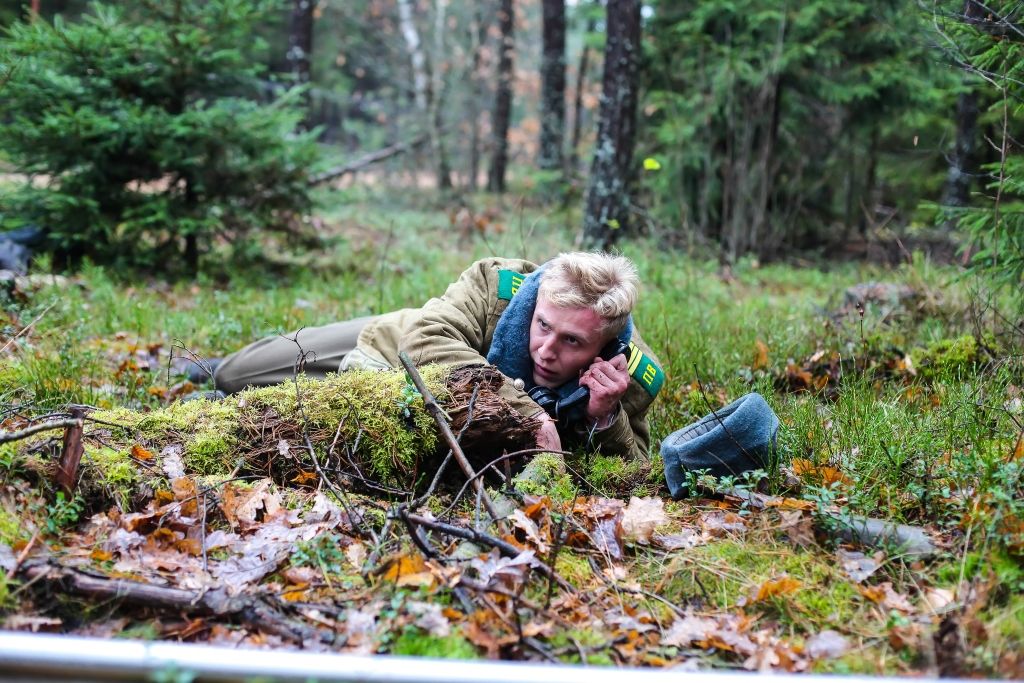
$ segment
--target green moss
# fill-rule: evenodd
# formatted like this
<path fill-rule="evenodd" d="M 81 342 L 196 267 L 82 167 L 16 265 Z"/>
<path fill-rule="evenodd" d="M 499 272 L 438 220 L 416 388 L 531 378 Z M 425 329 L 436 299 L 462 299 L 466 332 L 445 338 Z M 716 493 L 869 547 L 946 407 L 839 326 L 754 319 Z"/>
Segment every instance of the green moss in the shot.
<path fill-rule="evenodd" d="M 403 372 L 360 371 L 356 370 L 318 380 L 300 377 L 297 383 L 290 383 L 242 392 L 240 398 L 258 408 L 269 408 L 285 419 L 301 421 L 303 416 L 310 429 L 336 430 L 341 422 L 340 441 L 350 443 L 359 438 L 370 476 L 387 484 L 410 485 L 404 478 L 415 469 L 421 454 L 433 452 L 437 446 L 438 436 L 433 419 L 425 409 L 423 402 Z M 436 364 L 418 368 L 428 388 L 440 403 L 447 398 L 445 383 L 449 368 Z M 297 394 L 302 396 L 302 412 L 298 408 Z"/>
<path fill-rule="evenodd" d="M 20 540 L 27 540 L 26 530 L 26 526 L 22 517 L 9 510 L 6 504 L 0 503 L 0 542 L 12 547 Z"/>
<path fill-rule="evenodd" d="M 113 496 L 122 509 L 127 510 L 133 490 L 141 478 L 137 466 L 132 460 L 129 452 L 117 450 L 106 446 L 95 446 L 91 444 L 85 444 L 84 448 L 83 465 L 90 466 L 95 469 L 96 475 L 94 479 L 97 483 L 104 486 Z"/>
<path fill-rule="evenodd" d="M 560 455 L 551 453 L 540 453 L 533 458 L 513 480 L 513 485 L 519 492 L 529 495 L 547 495 L 557 502 L 566 502 L 574 497 L 576 489 L 571 477 L 567 474 L 564 461 Z"/>
<path fill-rule="evenodd" d="M 417 628 L 410 627 L 405 629 L 395 641 L 391 648 L 391 653 L 397 655 L 413 656 L 446 659 L 475 659 L 479 657 L 475 647 L 458 632 L 442 637 L 431 635 Z"/>
<path fill-rule="evenodd" d="M 564 578 L 577 588 L 583 587 L 593 579 L 593 571 L 589 562 L 585 556 L 579 555 L 569 550 L 564 549 L 558 555 L 555 568 L 558 574 Z"/>
<path fill-rule="evenodd" d="M 797 580 L 803 587 L 790 594 L 771 598 L 759 604 L 761 608 L 768 609 L 800 631 L 815 632 L 830 625 L 847 625 L 856 620 L 866 608 L 855 589 L 829 557 L 768 543 L 723 540 L 692 549 L 680 557 L 668 570 L 660 563 L 649 568 L 654 584 L 664 580 L 663 595 L 677 604 L 701 596 L 715 608 L 728 609 L 740 604 L 765 581 L 785 575 Z"/>
<path fill-rule="evenodd" d="M 578 664 L 582 662 L 579 652 L 581 648 L 585 651 L 589 649 L 597 649 L 587 654 L 586 661 L 588 665 L 611 666 L 615 663 L 605 649 L 598 649 L 611 644 L 605 634 L 592 629 L 572 629 L 565 631 L 559 631 L 550 638 L 550 644 L 554 650 L 568 650 L 568 654 L 560 655 L 562 662 Z"/>
<path fill-rule="evenodd" d="M 651 463 L 636 459 L 626 459 L 615 456 L 608 456 L 597 454 L 591 458 L 589 466 L 584 472 L 585 480 L 598 491 L 607 495 L 620 495 L 627 496 L 636 493 L 636 486 L 640 483 L 646 481 L 651 472 Z"/>
<path fill-rule="evenodd" d="M 238 441 L 237 433 L 240 421 L 244 414 L 252 410 L 241 407 L 239 400 L 211 401 L 199 400 L 175 403 L 163 409 L 142 413 L 123 408 L 96 412 L 95 417 L 106 422 L 122 425 L 133 438 L 160 446 L 176 443 L 184 445 L 183 459 L 188 471 L 198 474 L 214 474 L 228 472 L 233 468 L 233 450 Z"/>
<path fill-rule="evenodd" d="M 359 444 L 358 455 L 365 461 L 367 476 L 389 485 L 409 486 L 408 476 L 417 469 L 420 457 L 437 449 L 438 431 L 421 398 L 407 382 L 404 372 L 353 371 L 319 380 L 300 375 L 296 383 L 288 382 L 275 386 L 250 389 L 222 401 L 195 400 L 144 413 L 122 408 L 97 412 L 94 417 L 124 427 L 118 433 L 124 444 L 143 443 L 157 451 L 172 443 L 183 446 L 183 460 L 188 473 L 202 475 L 222 475 L 234 469 L 240 456 L 245 456 L 244 444 L 255 435 L 261 436 L 268 419 L 306 428 L 315 444 L 324 448 L 337 437 L 338 443 Z M 445 387 L 448 368 L 434 364 L 420 369 L 422 376 L 440 403 L 448 397 Z M 301 411 L 296 394 L 302 396 Z M 295 434 L 295 427 L 285 432 Z"/>
<path fill-rule="evenodd" d="M 943 339 L 931 344 L 925 349 L 916 352 L 918 368 L 922 377 L 929 379 L 951 376 L 974 371 L 986 358 L 986 350 L 996 350 L 998 345 L 995 339 L 987 334 L 980 340 L 973 335 L 967 334 L 954 339 Z"/>

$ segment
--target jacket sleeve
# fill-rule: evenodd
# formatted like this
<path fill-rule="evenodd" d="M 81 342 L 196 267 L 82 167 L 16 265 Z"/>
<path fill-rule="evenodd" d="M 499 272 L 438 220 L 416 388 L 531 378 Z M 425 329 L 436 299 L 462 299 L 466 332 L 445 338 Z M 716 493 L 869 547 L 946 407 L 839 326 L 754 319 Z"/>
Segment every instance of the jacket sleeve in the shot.
<path fill-rule="evenodd" d="M 632 377 L 628 388 L 621 402 L 617 417 L 609 427 L 592 433 L 582 427 L 576 428 L 570 438 L 572 443 L 610 455 L 618 455 L 623 457 L 647 459 L 650 446 L 650 431 L 647 417 L 648 409 L 655 399 L 636 378 Z M 648 358 L 660 368 L 660 362 L 635 329 L 632 340 Z"/>
<path fill-rule="evenodd" d="M 416 364 L 435 362 L 459 366 L 488 363 L 485 356 L 489 342 L 488 335 L 500 314 L 498 294 L 498 272 L 502 267 L 524 272 L 536 267 L 524 261 L 507 261 L 500 259 L 484 259 L 473 264 L 439 297 L 430 299 L 422 308 L 419 316 L 403 331 L 398 350 L 405 351 Z M 505 382 L 499 393 L 517 412 L 531 417 L 542 409 L 524 392 L 518 390 L 509 382 Z"/>
<path fill-rule="evenodd" d="M 593 450 L 598 450 L 607 455 L 616 455 L 628 458 L 648 459 L 650 437 L 647 412 L 653 398 L 633 380 L 622 401 L 616 418 L 610 426 L 605 429 L 591 433 L 581 426 L 573 436 L 573 441 Z"/>

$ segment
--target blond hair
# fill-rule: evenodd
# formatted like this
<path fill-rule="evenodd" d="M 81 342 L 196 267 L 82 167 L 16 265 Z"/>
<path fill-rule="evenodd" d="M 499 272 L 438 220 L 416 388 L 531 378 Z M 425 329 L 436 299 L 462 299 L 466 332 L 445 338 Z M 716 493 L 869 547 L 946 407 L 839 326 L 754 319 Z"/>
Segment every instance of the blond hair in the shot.
<path fill-rule="evenodd" d="M 560 254 L 548 263 L 539 286 L 539 294 L 556 306 L 563 308 L 590 308 L 603 319 L 602 333 L 619 335 L 625 328 L 630 314 L 637 301 L 639 290 L 639 279 L 635 265 L 627 257 L 597 252 L 571 252 Z"/>

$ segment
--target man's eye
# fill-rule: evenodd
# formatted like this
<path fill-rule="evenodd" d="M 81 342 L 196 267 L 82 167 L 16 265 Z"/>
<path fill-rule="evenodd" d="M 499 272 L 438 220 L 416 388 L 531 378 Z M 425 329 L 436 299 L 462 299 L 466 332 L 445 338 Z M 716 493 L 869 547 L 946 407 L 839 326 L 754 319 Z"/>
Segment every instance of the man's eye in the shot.
<path fill-rule="evenodd" d="M 542 319 L 538 319 L 538 324 L 540 328 L 544 330 L 548 330 L 549 329 L 549 325 L 543 320 Z"/>
<path fill-rule="evenodd" d="M 564 340 L 570 345 L 575 346 L 579 345 L 579 341 L 577 338 L 573 337 L 568 337 Z"/>

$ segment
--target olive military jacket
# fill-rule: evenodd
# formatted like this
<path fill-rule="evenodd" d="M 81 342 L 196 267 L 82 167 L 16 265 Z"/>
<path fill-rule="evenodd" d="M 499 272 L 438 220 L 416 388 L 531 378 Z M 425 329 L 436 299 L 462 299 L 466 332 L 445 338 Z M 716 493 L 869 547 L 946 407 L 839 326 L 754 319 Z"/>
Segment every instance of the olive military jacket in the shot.
<path fill-rule="evenodd" d="M 417 365 L 432 362 L 461 366 L 485 363 L 497 323 L 523 276 L 540 267 L 526 260 L 490 258 L 475 262 L 438 298 L 432 298 L 420 309 L 404 309 L 378 317 L 361 330 L 353 359 L 356 365 L 372 367 L 400 367 L 398 353 L 404 350 Z M 609 427 L 591 434 L 582 427 L 560 429 L 560 436 L 565 446 L 589 444 L 605 453 L 646 458 L 650 439 L 646 414 L 663 380 L 658 361 L 633 329 L 630 358 L 631 380 L 615 420 Z M 516 388 L 511 381 L 506 381 L 500 393 L 516 410 L 527 417 L 543 411 L 525 392 Z M 528 343 L 529 330 L 523 330 L 523 344 Z"/>

